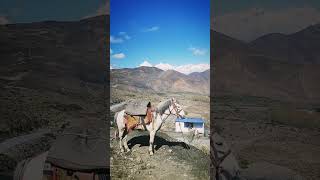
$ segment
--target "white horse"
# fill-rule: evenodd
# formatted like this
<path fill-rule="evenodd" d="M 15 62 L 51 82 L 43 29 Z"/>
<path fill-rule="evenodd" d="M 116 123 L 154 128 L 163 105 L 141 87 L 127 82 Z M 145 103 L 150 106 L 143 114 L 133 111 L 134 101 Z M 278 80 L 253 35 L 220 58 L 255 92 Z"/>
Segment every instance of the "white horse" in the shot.
<path fill-rule="evenodd" d="M 185 114 L 184 110 L 182 108 L 174 98 L 171 99 L 160 103 L 159 104 L 156 109 L 152 114 L 153 115 L 153 119 L 151 123 L 145 125 L 147 131 L 148 129 L 150 137 L 149 144 L 149 154 L 153 156 L 154 150 L 154 146 L 153 146 L 156 133 L 161 127 L 162 125 L 165 121 L 171 114 L 179 117 L 184 118 Z M 123 145 L 127 152 L 131 151 L 130 150 L 127 144 L 127 138 L 128 132 L 126 132 L 125 121 L 124 123 L 125 110 L 123 110 L 115 114 L 114 120 L 116 121 L 118 129 L 119 143 L 120 148 L 121 152 L 124 152 Z"/>

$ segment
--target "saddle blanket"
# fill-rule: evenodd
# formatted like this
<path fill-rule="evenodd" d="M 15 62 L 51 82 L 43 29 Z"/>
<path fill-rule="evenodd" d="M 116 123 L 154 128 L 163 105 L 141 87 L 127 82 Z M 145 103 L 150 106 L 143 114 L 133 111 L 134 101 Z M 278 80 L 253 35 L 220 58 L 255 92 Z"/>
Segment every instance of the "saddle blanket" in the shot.
<path fill-rule="evenodd" d="M 145 129 L 143 125 L 143 124 L 147 125 L 151 123 L 153 119 L 152 116 L 152 112 L 151 108 L 148 108 L 146 116 L 134 116 L 126 114 L 124 118 L 124 123 L 126 126 L 127 131 L 130 131 L 134 129 Z"/>
<path fill-rule="evenodd" d="M 124 122 L 126 126 L 127 130 L 133 129 L 138 125 L 140 124 L 140 117 L 138 116 L 125 115 L 127 116 L 124 118 Z"/>

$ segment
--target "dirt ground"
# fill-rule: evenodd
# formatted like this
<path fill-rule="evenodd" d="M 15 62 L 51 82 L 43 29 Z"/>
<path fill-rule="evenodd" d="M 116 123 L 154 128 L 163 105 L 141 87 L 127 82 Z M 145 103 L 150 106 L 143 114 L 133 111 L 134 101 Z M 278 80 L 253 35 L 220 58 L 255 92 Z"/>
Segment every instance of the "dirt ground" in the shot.
<path fill-rule="evenodd" d="M 111 145 L 111 179 L 167 179 L 209 179 L 209 155 L 202 150 L 186 144 L 183 142 L 173 138 L 172 136 L 167 135 L 165 131 L 174 131 L 175 124 L 173 119 L 168 118 L 161 128 L 162 133 L 159 131 L 155 139 L 155 154 L 151 157 L 148 152 L 149 136 L 146 132 L 134 132 L 130 134 L 128 144 L 132 151 L 128 153 L 121 153 L 119 150 L 118 140 L 113 139 L 110 141 Z M 111 104 L 115 104 L 130 99 L 143 99 L 148 100 L 156 106 L 160 101 L 165 100 L 171 97 L 175 97 L 186 112 L 188 117 L 200 117 L 204 119 L 206 128 L 210 126 L 210 100 L 209 96 L 187 93 L 151 93 L 147 94 L 131 93 L 127 91 L 115 89 L 112 89 L 111 94 Z M 111 137 L 113 137 L 114 127 L 111 130 Z"/>
<path fill-rule="evenodd" d="M 261 98 L 253 98 L 252 101 L 243 101 L 230 97 L 224 97 L 216 100 L 213 104 L 214 117 L 216 129 L 228 143 L 231 149 L 236 156 L 240 166 L 244 170 L 254 163 L 263 162 L 269 163 L 290 169 L 307 179 L 320 179 L 320 128 L 315 126 L 306 128 L 292 125 L 290 123 L 292 119 L 288 119 L 288 122 L 280 123 L 274 122 L 275 118 L 270 118 L 270 107 L 275 105 L 284 107 L 289 105 L 271 101 Z M 302 108 L 308 108 L 302 104 Z M 260 170 L 265 172 L 265 169 Z"/>
<path fill-rule="evenodd" d="M 163 133 L 158 132 L 155 141 L 155 152 L 153 156 L 150 156 L 148 152 L 149 135 L 145 132 L 132 132 L 129 138 L 128 145 L 132 152 L 126 153 L 121 153 L 119 149 L 118 140 L 112 139 L 111 142 L 111 179 L 167 179 L 209 179 L 209 156 L 196 148 L 174 139 Z M 110 132 L 113 133 L 114 129 Z"/>

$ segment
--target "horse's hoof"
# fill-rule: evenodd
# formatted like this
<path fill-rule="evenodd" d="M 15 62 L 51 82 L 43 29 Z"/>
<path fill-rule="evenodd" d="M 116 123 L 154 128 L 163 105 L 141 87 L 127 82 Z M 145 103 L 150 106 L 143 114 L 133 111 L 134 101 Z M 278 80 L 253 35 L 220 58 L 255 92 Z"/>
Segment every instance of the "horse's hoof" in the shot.
<path fill-rule="evenodd" d="M 153 152 L 149 152 L 149 154 L 151 157 L 154 153 Z"/>
<path fill-rule="evenodd" d="M 127 149 L 126 152 L 128 153 L 132 150 L 129 149 Z"/>

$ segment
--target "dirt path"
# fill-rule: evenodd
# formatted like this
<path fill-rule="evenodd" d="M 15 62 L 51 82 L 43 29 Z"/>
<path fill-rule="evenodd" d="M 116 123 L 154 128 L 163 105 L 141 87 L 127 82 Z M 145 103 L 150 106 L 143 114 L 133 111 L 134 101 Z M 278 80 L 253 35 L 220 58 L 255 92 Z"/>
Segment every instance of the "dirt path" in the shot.
<path fill-rule="evenodd" d="M 111 140 L 111 179 L 174 179 L 176 180 L 181 179 L 209 179 L 209 157 L 199 150 L 192 146 L 189 146 L 182 142 L 176 140 L 163 133 L 157 133 L 155 140 L 155 153 L 152 157 L 148 153 L 148 145 L 149 137 L 147 133 L 133 132 L 129 138 L 128 144 L 132 151 L 128 153 L 120 153 L 117 140 Z M 115 132 L 112 128 L 111 133 Z"/>

